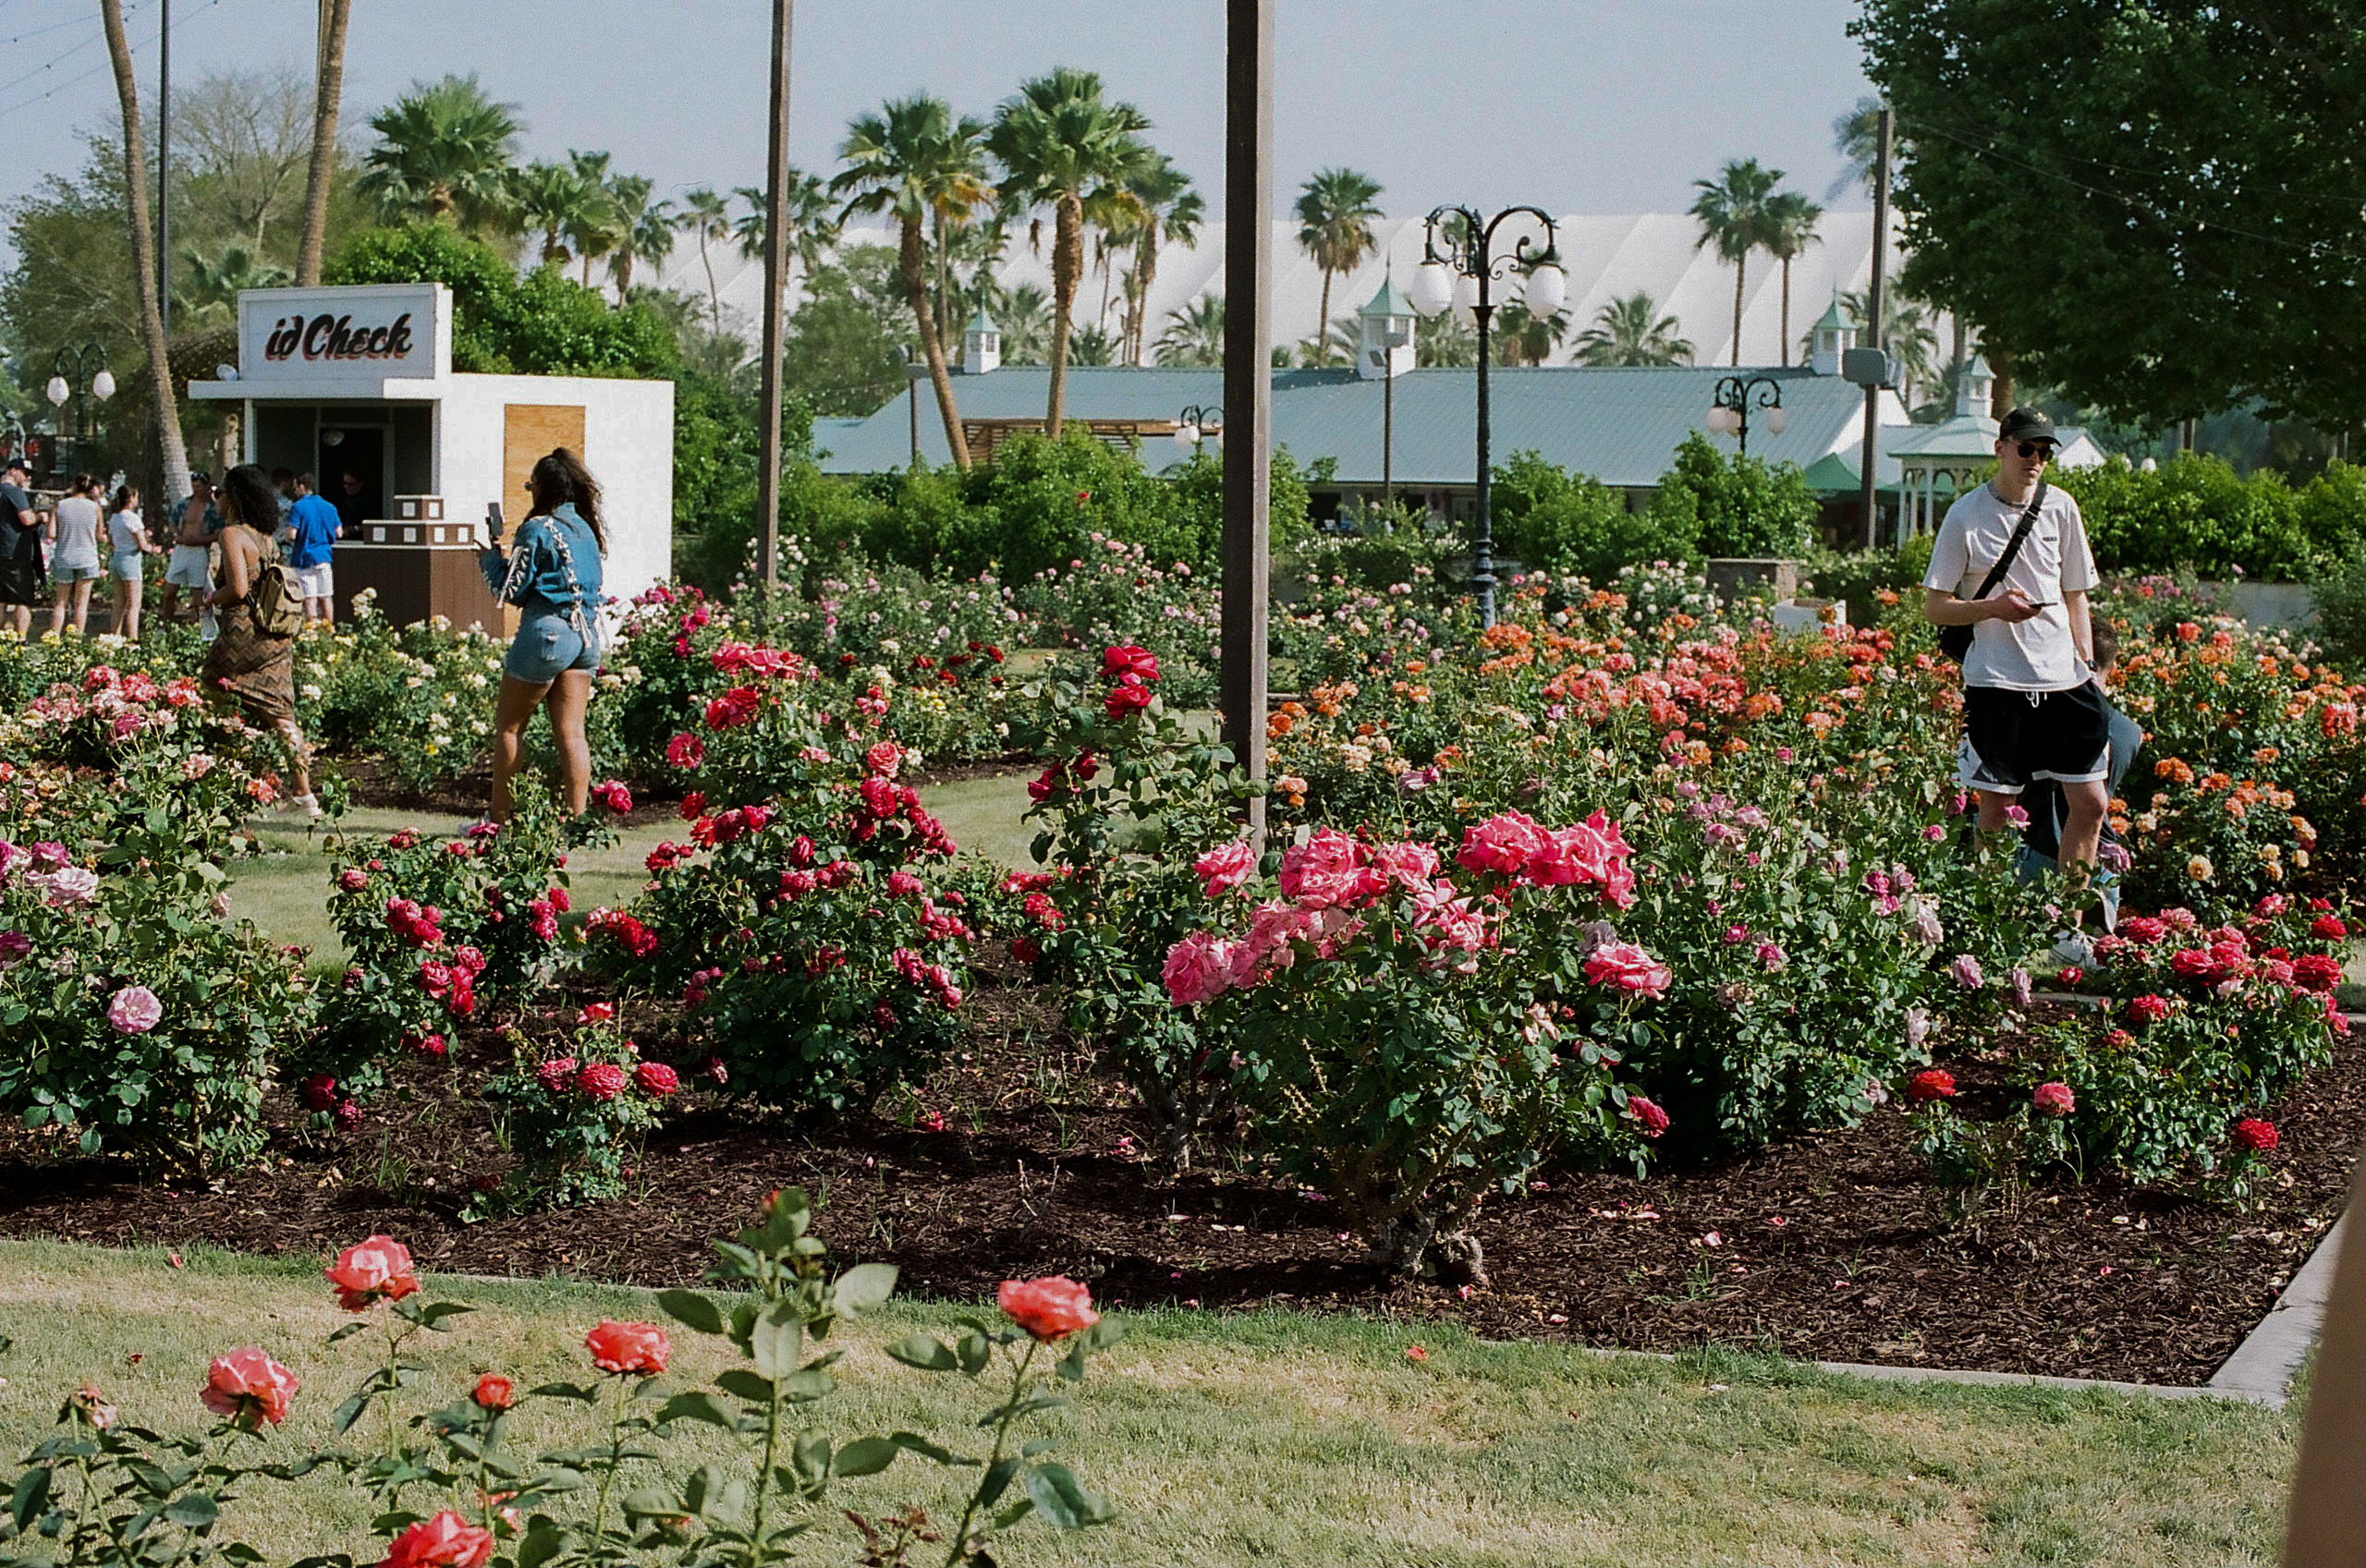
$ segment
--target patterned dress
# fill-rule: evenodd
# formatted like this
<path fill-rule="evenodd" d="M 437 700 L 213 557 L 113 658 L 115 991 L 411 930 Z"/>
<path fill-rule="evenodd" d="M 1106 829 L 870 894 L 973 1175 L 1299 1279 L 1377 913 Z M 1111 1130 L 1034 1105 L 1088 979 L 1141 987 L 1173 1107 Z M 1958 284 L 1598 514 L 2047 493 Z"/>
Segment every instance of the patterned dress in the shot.
<path fill-rule="evenodd" d="M 209 649 L 200 673 L 201 685 L 208 693 L 227 695 L 251 725 L 273 731 L 294 720 L 294 638 L 267 636 L 258 626 L 252 602 L 256 582 L 250 580 L 247 594 L 235 602 L 217 594 L 213 602 L 220 631 Z M 259 564 L 275 563 L 279 553 L 274 541 L 249 529 L 258 547 Z"/>

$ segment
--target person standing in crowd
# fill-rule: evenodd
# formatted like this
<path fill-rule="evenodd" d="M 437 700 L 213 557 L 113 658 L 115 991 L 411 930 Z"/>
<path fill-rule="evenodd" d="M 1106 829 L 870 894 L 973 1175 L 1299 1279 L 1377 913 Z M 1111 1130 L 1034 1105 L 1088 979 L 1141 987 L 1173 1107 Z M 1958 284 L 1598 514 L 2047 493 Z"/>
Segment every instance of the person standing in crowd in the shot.
<path fill-rule="evenodd" d="M 297 475 L 285 467 L 272 469 L 272 480 L 277 498 L 279 526 L 276 536 L 284 547 L 292 542 L 292 511 L 298 496 L 296 486 Z"/>
<path fill-rule="evenodd" d="M 317 493 L 314 476 L 308 471 L 295 478 L 296 499 L 289 518 L 289 561 L 303 583 L 307 621 L 327 626 L 335 620 L 333 549 L 342 523 L 335 507 Z"/>
<path fill-rule="evenodd" d="M 86 472 L 74 474 L 65 493 L 52 512 L 50 569 L 54 591 L 50 628 L 53 638 L 64 634 L 70 601 L 72 629 L 79 636 L 86 631 L 91 590 L 101 574 L 100 540 L 103 519 L 99 481 Z"/>
<path fill-rule="evenodd" d="M 30 637 L 32 608 L 43 598 L 43 561 L 41 546 L 41 518 L 29 493 L 30 470 L 21 456 L 12 456 L 0 469 L 0 605 L 8 606 L 15 632 L 20 640 Z"/>
<path fill-rule="evenodd" d="M 294 637 L 272 633 L 263 624 L 256 602 L 264 566 L 278 563 L 277 509 L 272 486 L 260 467 L 238 465 L 226 475 L 221 495 L 225 523 L 219 541 L 222 553 L 221 586 L 213 602 L 219 629 L 198 673 L 203 689 L 230 698 L 249 723 L 278 735 L 289 750 L 294 788 L 291 803 L 311 818 L 322 814 L 311 786 L 309 748 L 294 715 Z"/>
<path fill-rule="evenodd" d="M 192 597 L 191 619 L 206 610 L 213 590 L 211 557 L 213 541 L 223 526 L 208 474 L 201 470 L 190 473 L 191 493 L 174 526 L 174 546 L 165 570 L 164 593 L 159 606 L 159 616 L 168 621 L 177 617 L 181 595 L 186 590 Z"/>
<path fill-rule="evenodd" d="M 115 595 L 114 635 L 131 640 L 138 641 L 144 584 L 144 557 L 163 552 L 149 537 L 140 507 L 140 492 L 128 484 L 119 488 L 110 503 L 107 525 L 111 582 Z"/>
<path fill-rule="evenodd" d="M 338 493 L 331 498 L 341 520 L 341 531 L 345 538 L 359 538 L 367 509 L 363 480 L 358 473 L 348 469 L 340 474 Z"/>
<path fill-rule="evenodd" d="M 568 809 L 579 815 L 587 808 L 590 760 L 584 720 L 603 648 L 599 625 L 604 545 L 599 486 L 575 454 L 562 446 L 535 463 L 527 487 L 532 508 L 506 553 L 496 541 L 479 556 L 487 581 L 504 602 L 522 608 L 519 626 L 505 662 L 495 726 L 491 816 L 505 822 L 515 808 L 510 784 L 519 766 L 525 729 L 538 708 L 547 706 L 560 764 L 562 788 Z"/>

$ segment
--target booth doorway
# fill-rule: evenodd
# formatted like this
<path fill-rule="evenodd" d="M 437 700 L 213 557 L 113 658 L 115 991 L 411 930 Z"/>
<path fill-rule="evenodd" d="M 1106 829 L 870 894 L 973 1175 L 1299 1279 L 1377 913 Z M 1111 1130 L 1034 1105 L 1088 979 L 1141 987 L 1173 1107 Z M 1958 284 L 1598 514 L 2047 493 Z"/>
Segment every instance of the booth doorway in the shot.
<path fill-rule="evenodd" d="M 322 428 L 316 471 L 320 483 L 320 493 L 337 509 L 345 537 L 356 537 L 362 521 L 390 517 L 384 489 L 384 428 L 369 425 L 325 425 Z M 358 486 L 349 488 L 344 480 L 348 473 L 360 480 Z"/>

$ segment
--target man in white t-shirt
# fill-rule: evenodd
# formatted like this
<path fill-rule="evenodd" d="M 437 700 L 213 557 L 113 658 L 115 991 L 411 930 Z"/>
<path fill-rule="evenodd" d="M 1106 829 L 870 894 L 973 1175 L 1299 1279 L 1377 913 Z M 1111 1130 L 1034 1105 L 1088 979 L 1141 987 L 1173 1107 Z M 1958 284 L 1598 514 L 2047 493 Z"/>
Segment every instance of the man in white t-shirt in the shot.
<path fill-rule="evenodd" d="M 2109 714 L 2094 678 L 2088 594 L 2099 583 L 2079 507 L 2072 496 L 2050 486 L 2021 548 L 1995 590 L 1985 598 L 1974 598 L 2013 536 L 2058 444 L 2052 419 L 2041 410 L 2016 407 L 2000 424 L 1996 479 L 1956 500 L 1939 529 L 1925 581 L 1925 615 L 1938 626 L 1971 626 L 1974 642 L 1964 662 L 1966 733 L 1959 782 L 1978 794 L 1981 827 L 2003 831 L 2018 796 L 2035 780 L 2059 784 L 2064 806 L 2058 863 L 2077 875 L 2094 864 L 2107 806 Z"/>

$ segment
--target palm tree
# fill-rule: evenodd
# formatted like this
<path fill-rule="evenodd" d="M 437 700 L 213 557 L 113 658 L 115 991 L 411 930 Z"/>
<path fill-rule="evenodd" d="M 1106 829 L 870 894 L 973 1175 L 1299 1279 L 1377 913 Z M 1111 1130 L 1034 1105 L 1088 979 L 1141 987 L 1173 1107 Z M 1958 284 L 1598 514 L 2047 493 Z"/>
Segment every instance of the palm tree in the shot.
<path fill-rule="evenodd" d="M 987 310 L 1000 330 L 1003 362 L 1012 365 L 1041 365 L 1046 361 L 1051 333 L 1051 309 L 1049 297 L 1041 289 L 1026 283 L 1005 290 L 989 274 L 981 278 L 972 292 L 978 306 Z"/>
<path fill-rule="evenodd" d="M 1083 233 L 1089 207 L 1105 218 L 1139 203 L 1127 186 L 1153 154 L 1137 136 L 1151 125 L 1139 108 L 1104 99 L 1102 79 L 1093 72 L 1060 67 L 1023 84 L 1018 94 L 1001 105 L 986 144 L 1005 173 L 999 189 L 1006 211 L 1015 213 L 1048 204 L 1054 213 L 1053 312 L 1046 432 L 1056 441 L 1061 432 L 1075 296 L 1084 267 Z"/>
<path fill-rule="evenodd" d="M 1614 298 L 1599 309 L 1594 324 L 1576 339 L 1577 363 L 1601 367 L 1663 367 L 1692 363 L 1694 345 L 1680 335 L 1680 322 L 1673 315 L 1659 315 L 1658 307 L 1646 291 Z"/>
<path fill-rule="evenodd" d="M 1168 312 L 1164 329 L 1154 346 L 1160 366 L 1221 367 L 1225 359 L 1226 302 L 1223 295 L 1202 295 L 1180 309 Z"/>
<path fill-rule="evenodd" d="M 1158 252 L 1165 243 L 1192 244 L 1205 214 L 1205 202 L 1188 176 L 1164 153 L 1154 153 L 1128 183 L 1143 211 L 1129 295 L 1130 363 L 1142 363 L 1147 325 L 1146 303 L 1156 276 Z"/>
<path fill-rule="evenodd" d="M 585 197 L 568 224 L 567 235 L 581 263 L 583 286 L 591 287 L 592 261 L 611 253 L 620 240 L 618 211 L 608 171 L 612 154 L 605 152 L 584 152 L 570 150 L 569 163 L 584 185 Z"/>
<path fill-rule="evenodd" d="M 835 244 L 840 232 L 824 180 L 790 167 L 783 200 L 789 237 L 788 261 L 780 283 L 784 302 L 787 298 L 795 264 L 801 260 L 810 277 L 820 266 L 827 250 Z M 754 187 L 739 187 L 733 189 L 748 210 L 733 223 L 732 232 L 743 259 L 761 262 L 766 256 L 769 224 L 769 193 Z"/>
<path fill-rule="evenodd" d="M 466 78 L 449 75 L 432 84 L 415 84 L 411 91 L 372 116 L 369 124 L 382 140 L 367 152 L 357 190 L 393 220 L 421 217 L 475 227 L 497 226 L 505 217 L 516 139 L 522 128 L 514 106 L 491 100 L 473 73 Z"/>
<path fill-rule="evenodd" d="M 299 287 L 317 286 L 323 264 L 329 194 L 338 163 L 338 123 L 341 103 L 343 63 L 352 0 L 322 0 L 317 44 L 313 137 L 309 164 L 303 224 L 299 245 L 295 281 Z"/>
<path fill-rule="evenodd" d="M 965 223 L 992 196 L 982 155 L 986 126 L 974 117 L 957 115 L 945 101 L 923 93 L 888 103 L 882 113 L 860 115 L 851 122 L 839 155 L 849 166 L 831 182 L 832 193 L 847 198 L 839 221 L 857 213 L 893 213 L 899 225 L 899 268 L 956 466 L 967 470 L 970 461 L 929 294 L 923 228 L 934 217 L 951 224 Z"/>
<path fill-rule="evenodd" d="M 652 201 L 653 181 L 638 176 L 617 177 L 610 182 L 609 194 L 615 207 L 616 241 L 609 268 L 620 305 L 628 300 L 635 267 L 644 260 L 655 267 L 670 254 L 677 234 L 670 201 Z"/>
<path fill-rule="evenodd" d="M 292 276 L 285 268 L 261 261 L 254 250 L 243 243 L 231 243 L 211 260 L 190 248 L 177 252 L 184 268 L 186 282 L 173 291 L 176 311 L 189 329 L 235 325 L 237 297 L 241 290 L 287 286 Z"/>
<path fill-rule="evenodd" d="M 1461 321 L 1458 312 L 1449 310 L 1431 318 L 1417 318 L 1415 325 L 1416 365 L 1424 368 L 1472 368 L 1478 364 L 1478 344 L 1475 327 Z"/>
<path fill-rule="evenodd" d="M 1105 367 L 1114 363 L 1117 342 L 1104 329 L 1096 324 L 1076 329 L 1071 341 L 1071 362 L 1078 366 L 1091 368 Z"/>
<path fill-rule="evenodd" d="M 1832 124 L 1835 152 L 1844 160 L 1844 169 L 1828 188 L 1825 200 L 1835 201 L 1858 186 L 1871 195 L 1877 174 L 1878 115 L 1883 103 L 1877 97 L 1862 97 L 1849 111 L 1835 118 Z M 1893 157 L 1906 143 L 1906 139 L 1893 128 Z"/>
<path fill-rule="evenodd" d="M 567 242 L 582 225 L 585 209 L 594 197 L 577 170 L 564 164 L 536 162 L 517 172 L 511 182 L 510 203 L 515 215 L 529 232 L 541 234 L 540 260 L 545 265 L 562 267 L 572 258 Z"/>
<path fill-rule="evenodd" d="M 190 492 L 189 462 L 174 388 L 161 303 L 157 299 L 153 239 L 138 92 L 121 0 L 101 0 L 103 29 L 110 55 L 122 119 L 125 188 L 129 220 L 134 286 L 139 301 L 140 334 L 151 370 L 150 380 L 164 470 L 164 502 L 176 504 Z"/>
<path fill-rule="evenodd" d="M 708 243 L 727 234 L 728 206 L 726 201 L 711 188 L 700 187 L 688 191 L 683 198 L 683 211 L 678 222 L 680 226 L 695 233 L 709 287 L 711 307 L 711 330 L 721 331 L 719 296 Z"/>
<path fill-rule="evenodd" d="M 1372 253 L 1377 244 L 1370 224 L 1383 213 L 1376 201 L 1384 187 L 1369 176 L 1343 166 L 1320 170 L 1305 183 L 1294 210 L 1300 224 L 1298 241 L 1323 272 L 1318 335 L 1327 333 L 1332 283 L 1335 275 L 1351 272 Z"/>
<path fill-rule="evenodd" d="M 1766 204 L 1782 177 L 1782 171 L 1766 169 L 1753 158 L 1727 163 L 1716 180 L 1696 180 L 1695 185 L 1700 193 L 1689 212 L 1700 224 L 1701 235 L 1695 249 L 1714 248 L 1721 258 L 1737 267 L 1731 363 L 1738 367 L 1748 257 L 1766 241 Z"/>
<path fill-rule="evenodd" d="M 1780 192 L 1769 199 L 1765 205 L 1764 246 L 1782 266 L 1779 347 L 1783 364 L 1788 364 L 1791 267 L 1794 260 L 1820 239 L 1815 228 L 1823 214 L 1823 208 L 1796 192 Z"/>
<path fill-rule="evenodd" d="M 1543 365 L 1567 336 L 1572 321 L 1565 308 L 1547 318 L 1537 318 L 1523 302 L 1517 301 L 1500 308 L 1494 315 L 1494 334 L 1498 355 L 1497 363 L 1506 366 L 1523 365 L 1531 367 Z"/>

